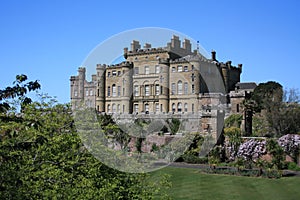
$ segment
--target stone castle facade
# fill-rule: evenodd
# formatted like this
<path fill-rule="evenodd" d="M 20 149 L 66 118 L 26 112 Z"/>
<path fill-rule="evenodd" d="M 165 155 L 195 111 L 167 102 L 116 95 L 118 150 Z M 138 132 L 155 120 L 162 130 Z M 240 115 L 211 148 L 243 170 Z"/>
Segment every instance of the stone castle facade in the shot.
<path fill-rule="evenodd" d="M 129 114 L 146 113 L 194 113 L 205 109 L 209 109 L 215 104 L 229 104 L 232 96 L 235 99 L 233 103 L 238 104 L 242 102 L 243 95 L 238 96 L 233 92 L 237 90 L 236 86 L 240 81 L 240 76 L 242 72 L 242 64 L 233 67 L 231 61 L 227 61 L 226 63 L 220 62 L 216 59 L 216 52 L 212 51 L 209 59 L 204 58 L 197 50 L 192 50 L 192 46 L 189 40 L 185 39 L 182 44 L 178 36 L 173 36 L 170 42 L 164 47 L 152 48 L 150 44 L 146 43 L 142 49 L 139 42 L 134 40 L 131 44 L 131 49 L 124 48 L 124 55 L 125 61 L 114 65 L 97 64 L 96 69 L 97 73 L 93 75 L 90 82 L 86 80 L 86 73 L 85 68 L 78 68 L 78 76 L 71 76 L 70 81 L 71 102 L 73 110 L 83 102 L 87 106 L 93 108 L 100 112 L 111 113 Z M 218 87 L 207 87 L 215 84 L 216 77 L 221 81 L 224 87 L 224 92 Z M 239 105 L 234 105 L 234 112 L 240 112 Z"/>

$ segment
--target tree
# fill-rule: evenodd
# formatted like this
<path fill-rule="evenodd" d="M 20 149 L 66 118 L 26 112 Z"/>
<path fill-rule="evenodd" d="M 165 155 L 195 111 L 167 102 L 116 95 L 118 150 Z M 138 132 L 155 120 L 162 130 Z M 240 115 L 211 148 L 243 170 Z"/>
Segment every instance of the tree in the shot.
<path fill-rule="evenodd" d="M 247 109 L 257 113 L 260 112 L 264 116 L 260 119 L 266 119 L 269 133 L 272 133 L 273 136 L 278 137 L 290 133 L 296 133 L 300 131 L 300 124 L 299 126 L 300 118 L 300 107 L 298 103 L 295 103 L 299 100 L 298 94 L 296 89 L 292 89 L 284 94 L 281 84 L 271 81 L 266 83 L 262 83 L 257 86 L 249 99 L 244 101 Z M 284 99 L 290 101 L 289 103 L 283 102 Z"/>
<path fill-rule="evenodd" d="M 295 88 L 288 88 L 290 89 L 285 89 L 284 92 L 283 96 L 284 100 L 284 102 L 291 103 L 299 103 L 300 101 L 300 94 L 299 89 Z"/>
<path fill-rule="evenodd" d="M 31 98 L 23 96 L 26 94 L 26 93 L 40 89 L 42 87 L 41 86 L 36 79 L 36 81 L 32 81 L 26 82 L 27 78 L 27 76 L 23 74 L 19 75 L 17 75 L 12 87 L 6 87 L 5 89 L 1 90 L 0 91 L 0 112 L 5 112 L 9 110 L 10 106 L 8 102 L 3 102 L 3 100 L 13 99 L 14 98 L 18 97 L 21 102 L 22 107 L 32 102 Z"/>
<path fill-rule="evenodd" d="M 130 174 L 121 172 L 105 166 L 88 152 L 81 142 L 75 128 L 69 104 L 58 104 L 53 101 L 45 101 L 39 102 L 33 102 L 24 106 L 20 113 L 10 113 L 11 116 L 18 116 L 19 120 L 0 120 L 0 196 L 4 199 L 152 199 L 153 195 L 159 192 L 161 184 L 167 185 L 163 176 L 157 183 L 149 181 L 149 174 Z"/>
<path fill-rule="evenodd" d="M 283 149 L 278 143 L 275 139 L 270 139 L 268 140 L 267 141 L 267 150 L 272 156 L 272 165 L 274 165 L 277 169 L 281 169 L 280 170 L 284 168 L 284 162 L 285 158 Z"/>

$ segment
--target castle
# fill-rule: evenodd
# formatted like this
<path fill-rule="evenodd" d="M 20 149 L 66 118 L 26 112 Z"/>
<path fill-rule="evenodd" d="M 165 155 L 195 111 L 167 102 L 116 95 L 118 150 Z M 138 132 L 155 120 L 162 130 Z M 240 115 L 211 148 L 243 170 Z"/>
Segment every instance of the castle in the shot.
<path fill-rule="evenodd" d="M 238 67 L 232 65 L 231 60 L 224 63 L 217 60 L 215 51 L 211 51 L 211 58 L 207 59 L 196 50 L 192 50 L 191 42 L 186 38 L 182 44 L 178 36 L 174 36 L 171 40 L 165 47 L 153 48 L 147 42 L 142 49 L 139 41 L 132 40 L 130 51 L 128 48 L 124 48 L 124 55 L 125 61 L 114 65 L 97 64 L 96 69 L 97 73 L 92 76 L 92 81 L 88 82 L 86 79 L 86 72 L 85 68 L 79 67 L 77 76 L 71 76 L 70 81 L 71 100 L 72 108 L 75 109 L 83 101 L 87 107 L 95 108 L 98 112 L 128 114 L 157 113 L 193 113 L 198 112 L 204 109 L 209 109 L 214 105 L 221 103 L 229 105 L 231 102 L 232 112 L 240 112 L 239 105 L 245 96 L 245 92 L 241 91 L 240 76 L 242 72 L 242 64 L 238 64 Z M 216 80 L 221 80 L 222 86 L 210 87 L 216 83 Z"/>

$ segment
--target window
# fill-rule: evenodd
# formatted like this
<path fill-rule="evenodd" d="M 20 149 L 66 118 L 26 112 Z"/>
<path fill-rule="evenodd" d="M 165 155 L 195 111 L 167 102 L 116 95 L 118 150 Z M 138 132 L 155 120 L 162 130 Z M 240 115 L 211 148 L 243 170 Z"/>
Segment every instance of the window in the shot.
<path fill-rule="evenodd" d="M 159 110 L 159 103 L 156 103 L 155 106 L 155 110 L 158 114 Z"/>
<path fill-rule="evenodd" d="M 121 76 L 121 71 L 118 71 L 118 76 Z"/>
<path fill-rule="evenodd" d="M 176 68 L 174 67 L 172 67 L 172 72 L 176 72 Z"/>
<path fill-rule="evenodd" d="M 87 88 L 86 90 L 86 96 L 90 95 L 89 94 L 89 92 Z"/>
<path fill-rule="evenodd" d="M 175 83 L 172 83 L 171 88 L 171 93 L 173 96 L 176 92 L 176 88 Z"/>
<path fill-rule="evenodd" d="M 122 109 L 123 111 L 122 110 L 123 114 L 125 111 L 125 106 L 124 104 Z"/>
<path fill-rule="evenodd" d="M 139 86 L 135 85 L 137 86 L 134 86 L 134 96 L 139 96 Z"/>
<path fill-rule="evenodd" d="M 188 70 L 188 66 L 184 66 L 184 72 L 187 72 Z"/>
<path fill-rule="evenodd" d="M 192 112 L 194 112 L 194 104 L 192 104 Z"/>
<path fill-rule="evenodd" d="M 239 112 L 239 104 L 237 104 L 236 107 L 236 112 Z"/>
<path fill-rule="evenodd" d="M 156 74 L 160 73 L 160 67 L 161 66 L 157 65 L 155 67 L 155 73 L 158 73 Z"/>
<path fill-rule="evenodd" d="M 178 94 L 182 94 L 182 81 L 178 81 L 177 88 L 177 92 Z"/>
<path fill-rule="evenodd" d="M 194 72 L 191 77 L 192 79 L 193 82 L 195 77 L 194 74 Z"/>
<path fill-rule="evenodd" d="M 172 105 L 172 112 L 175 112 L 176 110 L 176 106 L 174 102 Z"/>
<path fill-rule="evenodd" d="M 107 74 L 107 77 L 110 77 L 111 75 L 111 73 L 109 71 Z"/>
<path fill-rule="evenodd" d="M 112 76 L 116 76 L 117 74 L 116 70 L 113 70 L 112 72 Z"/>
<path fill-rule="evenodd" d="M 192 65 L 192 71 L 194 71 L 194 65 Z"/>
<path fill-rule="evenodd" d="M 107 112 L 110 113 L 110 104 L 108 104 L 107 107 Z"/>
<path fill-rule="evenodd" d="M 163 94 L 163 86 L 160 86 L 160 94 Z"/>
<path fill-rule="evenodd" d="M 186 81 L 184 84 L 184 94 L 188 94 L 188 83 Z"/>
<path fill-rule="evenodd" d="M 118 86 L 117 91 L 118 96 L 121 96 L 121 86 Z"/>
<path fill-rule="evenodd" d="M 138 67 L 134 67 L 134 75 L 138 75 L 139 73 L 139 68 Z"/>
<path fill-rule="evenodd" d="M 97 89 L 97 95 L 99 98 L 100 94 L 100 89 Z"/>
<path fill-rule="evenodd" d="M 149 104 L 147 102 L 145 105 L 145 112 L 149 112 Z"/>
<path fill-rule="evenodd" d="M 186 102 L 184 105 L 184 112 L 188 112 L 188 104 Z"/>
<path fill-rule="evenodd" d="M 112 96 L 115 97 L 116 95 L 116 85 L 114 83 L 112 86 Z"/>
<path fill-rule="evenodd" d="M 159 95 L 160 93 L 160 87 L 157 83 L 155 86 L 155 95 Z"/>
<path fill-rule="evenodd" d="M 178 112 L 182 112 L 182 103 L 180 101 L 177 106 L 178 110 Z"/>
<path fill-rule="evenodd" d="M 108 86 L 107 91 L 107 96 L 110 96 L 110 86 Z"/>
<path fill-rule="evenodd" d="M 134 104 L 134 112 L 137 113 L 138 113 L 138 104 Z"/>
<path fill-rule="evenodd" d="M 145 96 L 150 96 L 150 86 L 149 85 L 145 85 Z"/>
<path fill-rule="evenodd" d="M 78 93 L 76 89 L 74 92 L 74 96 L 77 97 L 78 95 Z"/>
<path fill-rule="evenodd" d="M 90 90 L 90 96 L 93 96 L 93 90 Z"/>
<path fill-rule="evenodd" d="M 195 92 L 195 88 L 193 83 L 192 85 L 192 94 L 196 93 Z"/>
<path fill-rule="evenodd" d="M 143 73 L 148 74 L 149 74 L 149 66 L 145 66 L 145 72 Z"/>
<path fill-rule="evenodd" d="M 117 112 L 120 113 L 120 104 L 118 104 L 117 108 Z"/>
<path fill-rule="evenodd" d="M 125 88 L 123 88 L 123 96 L 125 96 Z"/>
<path fill-rule="evenodd" d="M 182 65 L 179 65 L 177 68 L 178 73 L 179 72 L 182 72 Z"/>
<path fill-rule="evenodd" d="M 112 104 L 112 112 L 115 113 L 116 113 L 116 105 L 114 104 Z"/>
<path fill-rule="evenodd" d="M 160 104 L 160 112 L 163 112 L 163 106 L 164 105 Z"/>

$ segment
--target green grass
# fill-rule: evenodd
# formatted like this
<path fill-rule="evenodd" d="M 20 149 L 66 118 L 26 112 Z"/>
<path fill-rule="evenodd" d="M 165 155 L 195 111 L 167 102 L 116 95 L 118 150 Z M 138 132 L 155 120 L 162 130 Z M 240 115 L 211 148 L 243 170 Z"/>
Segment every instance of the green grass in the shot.
<path fill-rule="evenodd" d="M 265 199 L 268 200 L 270 199 L 275 200 L 279 199 L 290 200 L 296 200 L 300 199 L 300 177 L 289 177 L 277 179 L 272 179 L 251 177 L 233 176 L 226 175 L 204 174 L 200 173 L 197 169 L 167 167 L 153 173 L 153 177 L 163 174 L 170 174 L 171 176 L 172 187 L 167 192 L 174 200 L 179 199 L 190 200 L 195 199 L 199 200 L 204 199 L 212 200 L 217 199 L 224 200 L 231 199 L 229 200 L 238 199 L 261 200 Z"/>

